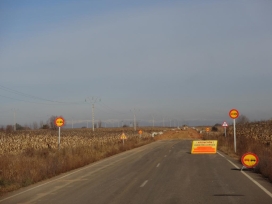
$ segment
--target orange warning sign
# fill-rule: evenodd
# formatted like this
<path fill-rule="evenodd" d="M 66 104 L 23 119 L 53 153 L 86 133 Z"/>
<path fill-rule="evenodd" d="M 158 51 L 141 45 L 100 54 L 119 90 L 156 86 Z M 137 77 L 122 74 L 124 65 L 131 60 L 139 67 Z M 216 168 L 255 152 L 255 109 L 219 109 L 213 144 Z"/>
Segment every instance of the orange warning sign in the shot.
<path fill-rule="evenodd" d="M 191 154 L 215 154 L 217 151 L 217 140 L 200 140 L 198 141 L 193 141 L 192 144 Z"/>
<path fill-rule="evenodd" d="M 127 139 L 126 135 L 123 133 L 122 134 L 120 138 L 121 139 Z"/>

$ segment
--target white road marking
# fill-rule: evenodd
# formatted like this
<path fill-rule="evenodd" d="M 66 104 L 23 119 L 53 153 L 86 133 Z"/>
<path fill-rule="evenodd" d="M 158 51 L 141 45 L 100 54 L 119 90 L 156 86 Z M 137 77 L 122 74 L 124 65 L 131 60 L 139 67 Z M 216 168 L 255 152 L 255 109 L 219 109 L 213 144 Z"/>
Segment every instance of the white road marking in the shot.
<path fill-rule="evenodd" d="M 261 189 L 268 195 L 272 198 L 272 193 L 270 192 L 255 180 L 248 175 L 244 172 L 242 171 L 243 174 L 247 177 Z"/>
<path fill-rule="evenodd" d="M 217 152 L 219 155 L 225 158 L 225 156 L 218 152 Z"/>
<path fill-rule="evenodd" d="M 148 181 L 147 179 L 146 181 L 144 181 L 140 187 L 144 187 Z"/>
<path fill-rule="evenodd" d="M 159 167 L 160 165 L 160 163 L 158 163 L 156 167 Z"/>
<path fill-rule="evenodd" d="M 247 174 L 245 172 L 241 171 L 242 175 L 243 174 L 249 179 L 262 190 L 269 196 L 272 198 L 272 193 L 270 192 L 264 187 L 251 177 Z M 240 168 L 232 162 L 229 160 L 223 155 L 217 152 L 219 155 L 225 158 L 226 158 L 226 160 L 232 164 L 236 169 L 242 169 Z"/>

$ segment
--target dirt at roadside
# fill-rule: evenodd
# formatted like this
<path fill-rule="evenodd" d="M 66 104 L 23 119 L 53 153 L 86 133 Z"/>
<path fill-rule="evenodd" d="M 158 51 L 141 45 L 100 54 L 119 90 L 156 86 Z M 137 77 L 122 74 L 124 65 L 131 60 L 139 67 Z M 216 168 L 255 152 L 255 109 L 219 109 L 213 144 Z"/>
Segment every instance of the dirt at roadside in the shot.
<path fill-rule="evenodd" d="M 165 132 L 161 135 L 157 136 L 155 136 L 155 140 L 173 139 L 202 139 L 202 135 L 195 130 L 190 128 L 186 129 L 188 130 L 181 130 L 177 129 L 171 130 Z"/>

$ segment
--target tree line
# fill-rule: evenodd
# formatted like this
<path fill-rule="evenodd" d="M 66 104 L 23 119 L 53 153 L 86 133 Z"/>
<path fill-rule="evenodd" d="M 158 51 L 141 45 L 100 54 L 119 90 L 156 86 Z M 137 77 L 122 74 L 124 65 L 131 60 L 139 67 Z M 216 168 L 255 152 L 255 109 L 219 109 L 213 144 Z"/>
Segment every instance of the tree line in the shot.
<path fill-rule="evenodd" d="M 0 127 L 0 131 L 13 132 L 11 131 L 20 130 L 41 129 L 53 129 L 53 130 L 57 129 L 57 126 L 55 124 L 55 119 L 59 116 L 55 116 L 53 115 L 45 122 L 41 120 L 39 124 L 37 122 L 33 122 L 33 124 L 31 125 L 25 125 L 23 126 L 17 123 L 14 125 L 10 125 L 2 126 Z"/>

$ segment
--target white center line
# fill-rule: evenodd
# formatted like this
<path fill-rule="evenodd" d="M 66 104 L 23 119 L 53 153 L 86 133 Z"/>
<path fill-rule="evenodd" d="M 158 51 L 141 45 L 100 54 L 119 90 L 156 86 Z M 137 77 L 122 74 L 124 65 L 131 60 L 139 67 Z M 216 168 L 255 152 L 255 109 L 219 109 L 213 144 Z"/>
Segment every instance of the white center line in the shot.
<path fill-rule="evenodd" d="M 160 163 L 158 163 L 156 167 L 159 167 L 160 165 Z"/>
<path fill-rule="evenodd" d="M 146 181 L 144 181 L 140 187 L 144 187 L 148 181 L 147 179 Z"/>

